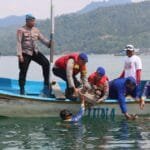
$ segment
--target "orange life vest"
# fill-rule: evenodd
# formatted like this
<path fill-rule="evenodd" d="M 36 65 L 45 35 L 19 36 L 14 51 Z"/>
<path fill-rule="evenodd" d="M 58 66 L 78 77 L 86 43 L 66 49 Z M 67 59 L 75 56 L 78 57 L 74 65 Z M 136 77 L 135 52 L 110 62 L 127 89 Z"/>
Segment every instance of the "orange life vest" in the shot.
<path fill-rule="evenodd" d="M 78 61 L 79 53 L 71 53 L 73 54 L 69 54 L 65 56 L 63 56 L 56 60 L 55 65 L 56 66 L 59 68 L 66 70 L 67 63 L 69 59 L 73 59 L 74 61 L 73 71 L 73 75 L 75 75 L 79 73 L 80 71 L 82 76 L 83 75 L 87 73 L 86 65 L 81 65 L 83 66 L 79 65 Z"/>
<path fill-rule="evenodd" d="M 93 85 L 95 85 L 102 90 L 103 90 L 103 89 L 105 85 L 106 81 L 108 81 L 108 77 L 104 75 L 101 79 L 98 80 L 97 77 L 96 72 L 92 73 L 88 78 L 88 82 Z"/>

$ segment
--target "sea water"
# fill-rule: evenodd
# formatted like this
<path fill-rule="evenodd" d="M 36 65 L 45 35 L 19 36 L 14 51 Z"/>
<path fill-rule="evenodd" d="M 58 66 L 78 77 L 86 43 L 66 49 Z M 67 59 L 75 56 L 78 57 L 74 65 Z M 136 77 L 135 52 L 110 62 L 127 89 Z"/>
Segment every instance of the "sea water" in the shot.
<path fill-rule="evenodd" d="M 88 73 L 89 74 L 90 74 L 96 70 L 98 66 L 100 66 L 104 67 L 109 78 L 111 80 L 118 77 L 122 73 L 123 69 L 124 61 L 125 57 L 123 56 L 105 55 L 89 55 L 89 62 L 87 63 Z M 18 66 L 18 60 L 17 56 L 1 56 L 0 59 L 0 77 L 5 77 L 18 79 L 18 75 L 19 71 Z M 30 80 L 43 80 L 41 67 L 37 64 L 33 62 L 31 62 L 27 75 L 27 79 Z M 143 80 L 150 80 L 150 66 L 149 68 L 150 60 L 150 55 L 140 55 L 143 64 L 142 77 Z M 59 80 L 57 77 L 53 76 L 52 72 L 51 75 L 53 80 Z M 60 56 L 56 56 L 55 58 L 54 56 L 54 62 L 58 57 Z M 46 57 L 49 59 L 49 56 Z"/>
<path fill-rule="evenodd" d="M 150 149 L 150 116 L 140 116 L 137 120 L 133 121 L 129 121 L 125 120 L 123 116 L 111 118 L 93 117 L 83 117 L 82 121 L 74 124 L 62 122 L 59 117 L 53 118 L 54 117 L 45 118 L 14 118 L 0 117 L 0 150 L 22 150 L 26 149 L 39 150 L 82 150 L 89 149 L 87 150 L 108 149 L 130 150 L 133 149 L 137 150 L 140 149 Z M 124 62 L 124 56 L 102 55 L 89 55 L 88 74 L 92 73 L 99 66 L 105 67 L 107 75 L 109 76 L 110 80 L 115 78 L 119 76 L 122 71 Z M 0 59 L 0 77 L 6 77 L 11 78 L 18 79 L 18 66 L 17 57 L 13 56 L 2 56 Z M 42 80 L 42 74 L 41 67 L 36 64 L 32 62 L 29 68 L 27 79 L 30 80 Z M 142 79 L 146 80 L 150 80 L 150 71 L 149 67 L 150 61 L 149 56 L 141 56 L 143 64 Z M 55 80 L 60 80 L 52 75 L 51 73 L 51 77 Z"/>
<path fill-rule="evenodd" d="M 92 118 L 84 117 L 81 122 L 75 123 L 68 123 L 61 121 L 59 117 L 55 118 L 52 117 L 48 118 L 0 118 L 0 150 L 22 150 L 26 149 L 39 150 L 85 150 L 112 149 L 127 150 L 136 149 L 134 150 L 143 149 L 150 149 L 150 117 L 146 116 L 141 116 L 140 118 L 134 121 L 128 121 L 121 117 L 117 117 L 113 119 Z"/>

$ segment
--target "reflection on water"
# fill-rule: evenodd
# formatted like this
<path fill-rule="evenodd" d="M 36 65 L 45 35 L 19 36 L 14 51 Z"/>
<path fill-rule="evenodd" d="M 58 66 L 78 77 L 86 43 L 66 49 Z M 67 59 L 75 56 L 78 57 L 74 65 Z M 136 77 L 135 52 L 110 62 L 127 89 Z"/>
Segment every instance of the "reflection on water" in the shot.
<path fill-rule="evenodd" d="M 53 150 L 57 149 L 58 150 L 63 149 L 67 150 L 96 149 L 150 149 L 150 118 L 146 117 L 142 117 L 135 121 L 130 121 L 122 120 L 122 118 L 116 118 L 113 120 L 110 119 L 92 118 L 85 117 L 81 122 L 74 124 L 69 123 L 61 122 L 59 118 L 0 118 L 0 149 L 10 150 L 30 149 L 44 149 Z"/>

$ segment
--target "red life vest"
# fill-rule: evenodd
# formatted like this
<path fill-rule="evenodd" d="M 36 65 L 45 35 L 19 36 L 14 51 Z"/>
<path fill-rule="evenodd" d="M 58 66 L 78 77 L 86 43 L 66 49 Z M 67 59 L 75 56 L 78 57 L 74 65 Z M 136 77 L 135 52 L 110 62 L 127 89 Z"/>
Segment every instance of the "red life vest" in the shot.
<path fill-rule="evenodd" d="M 80 71 L 83 76 L 84 73 L 85 75 L 87 71 L 85 70 L 87 70 L 85 65 L 80 66 L 78 61 L 79 53 L 71 53 L 73 54 L 69 54 L 65 56 L 63 56 L 56 60 L 55 65 L 56 66 L 59 68 L 66 70 L 67 63 L 69 59 L 73 59 L 74 61 L 73 71 L 73 75 L 75 75 L 79 73 Z"/>
<path fill-rule="evenodd" d="M 98 80 L 97 77 L 96 73 L 97 74 L 96 72 L 92 73 L 88 78 L 88 82 L 93 85 L 95 85 L 99 88 L 103 90 L 103 89 L 105 85 L 106 81 L 108 81 L 108 77 L 104 75 L 101 79 Z"/>

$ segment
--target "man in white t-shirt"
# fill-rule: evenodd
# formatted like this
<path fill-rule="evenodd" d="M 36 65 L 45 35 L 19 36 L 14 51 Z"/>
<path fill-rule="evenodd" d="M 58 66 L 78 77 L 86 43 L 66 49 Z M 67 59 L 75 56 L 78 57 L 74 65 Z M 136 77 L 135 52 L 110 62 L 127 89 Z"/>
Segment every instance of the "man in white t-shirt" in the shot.
<path fill-rule="evenodd" d="M 121 75 L 119 76 L 122 77 L 126 77 L 124 78 L 132 76 L 136 80 L 137 84 L 139 84 L 141 80 L 141 76 L 142 64 L 140 57 L 139 58 L 136 54 L 135 56 L 135 49 L 133 45 L 127 45 L 124 50 L 126 51 L 127 58 L 126 56 L 125 60 L 124 69 Z"/>

